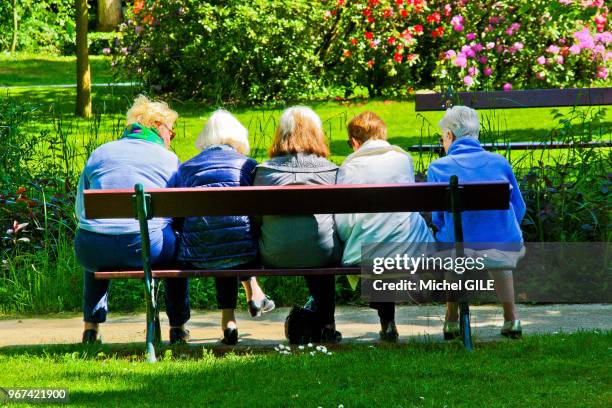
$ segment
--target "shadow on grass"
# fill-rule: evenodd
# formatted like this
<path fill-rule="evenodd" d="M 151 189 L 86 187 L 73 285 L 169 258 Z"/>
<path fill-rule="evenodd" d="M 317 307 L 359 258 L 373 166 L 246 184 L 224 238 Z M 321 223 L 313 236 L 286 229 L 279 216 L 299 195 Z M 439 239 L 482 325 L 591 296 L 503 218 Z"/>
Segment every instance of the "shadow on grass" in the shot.
<path fill-rule="evenodd" d="M 132 343 L 76 344 L 56 344 L 13 346 L 0 347 L 0 355 L 11 356 L 17 356 L 22 355 L 57 358 L 70 355 L 83 359 L 97 360 L 110 357 L 138 361 L 145 361 L 145 345 L 142 341 Z M 224 356 L 231 353 L 238 355 L 267 354 L 275 351 L 279 344 L 268 341 L 249 339 L 248 344 L 232 346 L 228 346 L 221 343 L 205 344 L 170 345 L 166 342 L 156 348 L 156 356 L 162 360 L 166 357 L 198 359 L 207 354 L 218 357 Z M 411 347 L 420 350 L 444 350 L 451 349 L 462 350 L 463 346 L 459 341 L 447 342 L 443 343 L 428 336 L 412 336 L 409 341 L 395 344 L 390 344 L 375 342 L 365 342 L 350 341 L 339 344 L 325 345 L 328 350 L 339 352 L 347 352 L 375 347 L 387 349 L 400 349 Z M 479 343 L 477 347 L 487 347 L 487 343 Z M 379 335 L 376 333 L 366 333 L 366 335 Z M 297 350 L 297 346 L 290 347 Z"/>
<path fill-rule="evenodd" d="M 98 360 L 108 358 L 126 359 L 132 361 L 145 361 L 145 342 L 132 342 L 131 343 L 59 344 L 29 345 L 16 345 L 0 347 L 0 355 L 9 356 L 32 356 L 58 358 L 70 355 L 83 359 Z M 339 344 L 325 344 L 328 350 L 341 353 L 345 352 L 362 351 L 374 348 L 380 350 L 408 350 L 412 352 L 445 352 L 452 351 L 461 352 L 465 351 L 461 340 L 442 341 L 441 336 L 421 335 L 408 336 L 406 341 L 395 343 L 385 343 L 378 341 L 360 341 L 361 338 L 378 338 L 378 333 L 368 332 L 358 337 L 344 340 Z M 158 359 L 198 359 L 205 355 L 220 357 L 228 355 L 250 355 L 276 353 L 278 343 L 265 340 L 248 339 L 248 343 L 228 346 L 220 342 L 203 344 L 194 343 L 179 345 L 170 345 L 167 341 L 156 347 L 156 355 Z M 570 339 L 585 338 L 592 340 L 599 337 L 612 338 L 612 331 L 600 330 L 580 330 L 570 333 L 560 331 L 553 334 L 533 333 L 519 340 L 512 340 L 501 337 L 497 339 L 479 339 L 478 331 L 488 328 L 500 329 L 497 325 L 492 324 L 478 327 L 474 336 L 476 350 L 498 349 L 514 343 L 519 346 L 560 342 Z M 290 345 L 294 351 L 300 353 L 297 345 Z M 309 346 L 304 346 L 304 352 L 308 352 Z M 415 324 L 423 322 L 419 320 L 413 320 Z M 193 339 L 196 341 L 209 339 Z M 312 346 L 313 350 L 317 345 Z"/>
<path fill-rule="evenodd" d="M 242 406 L 255 404 L 265 406 L 519 406 L 605 406 L 611 395 L 609 384 L 608 350 L 611 333 L 583 332 L 550 336 L 532 336 L 523 341 L 480 344 L 473 353 L 467 353 L 456 343 L 414 343 L 399 346 L 345 345 L 332 349 L 332 354 L 293 351 L 292 355 L 283 355 L 273 351 L 258 352 L 234 350 L 220 358 L 200 348 L 191 356 L 189 347 L 175 348 L 157 365 L 139 364 L 140 358 L 113 359 L 108 357 L 114 350 L 108 344 L 104 356 L 92 348 L 87 357 L 63 355 L 71 350 L 64 346 L 47 347 L 46 353 L 30 348 L 30 354 L 0 359 L 0 365 L 6 369 L 14 367 L 29 371 L 20 382 L 21 386 L 52 386 L 68 388 L 71 403 L 112 406 L 119 405 Z M 13 380 L 3 383 L 12 386 Z"/>

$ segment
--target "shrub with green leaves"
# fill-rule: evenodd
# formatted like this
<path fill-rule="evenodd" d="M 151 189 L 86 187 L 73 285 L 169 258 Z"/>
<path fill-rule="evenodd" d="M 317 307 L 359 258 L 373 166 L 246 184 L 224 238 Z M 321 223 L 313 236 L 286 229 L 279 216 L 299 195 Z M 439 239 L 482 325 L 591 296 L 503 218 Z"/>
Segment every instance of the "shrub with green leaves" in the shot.
<path fill-rule="evenodd" d="M 529 156 L 526 168 L 520 162 L 512 163 L 515 170 L 521 176 L 520 187 L 527 205 L 527 213 L 522 225 L 524 237 L 527 242 L 609 242 L 612 237 L 610 203 L 610 190 L 612 186 L 612 150 L 605 148 L 583 147 L 575 147 L 567 150 L 566 154 L 559 157 L 552 155 L 550 150 L 532 151 Z M 554 109 L 552 113 L 559 125 L 552 130 L 550 139 L 559 140 L 569 144 L 587 143 L 600 139 L 611 131 L 610 124 L 605 122 L 605 108 L 595 107 L 585 109 L 573 108 L 566 115 Z"/>
<path fill-rule="evenodd" d="M 612 37 L 609 30 L 608 7 L 604 1 L 548 0 L 493 1 L 457 0 L 318 0 L 314 1 L 262 0 L 198 1 L 194 0 L 140 1 L 134 3 L 129 21 L 122 26 L 123 40 L 114 50 L 118 66 L 143 82 L 152 93 L 171 93 L 182 98 L 202 98 L 213 101 L 253 102 L 362 94 L 366 91 L 367 96 L 402 96 L 420 88 L 426 88 L 493 89 L 605 86 L 609 83 Z"/>
<path fill-rule="evenodd" d="M 170 0 L 163 2 L 137 2 L 127 23 L 122 25 L 123 43 L 115 49 L 120 66 L 143 82 L 145 87 L 156 93 L 172 93 L 181 97 L 206 99 L 211 101 L 230 100 L 269 101 L 284 98 L 303 98 L 318 92 L 321 65 L 316 55 L 320 34 L 319 20 L 322 13 L 321 4 L 315 1 L 265 0 L 236 0 L 224 1 Z"/>

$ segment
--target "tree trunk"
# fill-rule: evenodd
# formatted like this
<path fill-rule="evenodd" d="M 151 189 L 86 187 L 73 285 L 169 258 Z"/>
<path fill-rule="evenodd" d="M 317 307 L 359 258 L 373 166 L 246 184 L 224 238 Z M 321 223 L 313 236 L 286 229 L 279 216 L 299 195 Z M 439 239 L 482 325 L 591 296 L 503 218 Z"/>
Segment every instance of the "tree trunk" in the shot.
<path fill-rule="evenodd" d="M 18 23 L 17 4 L 17 0 L 12 0 L 13 16 L 13 26 L 12 41 L 10 49 L 10 52 L 13 53 L 15 52 L 17 44 L 18 30 Z"/>
<path fill-rule="evenodd" d="M 76 0 L 76 45 L 77 67 L 77 90 L 76 115 L 88 118 L 91 116 L 91 85 L 90 68 L 88 58 L 88 44 L 87 40 L 88 28 L 88 13 L 87 0 Z"/>
<path fill-rule="evenodd" d="M 122 20 L 121 0 L 98 0 L 97 26 L 97 30 L 108 32 L 115 30 Z"/>

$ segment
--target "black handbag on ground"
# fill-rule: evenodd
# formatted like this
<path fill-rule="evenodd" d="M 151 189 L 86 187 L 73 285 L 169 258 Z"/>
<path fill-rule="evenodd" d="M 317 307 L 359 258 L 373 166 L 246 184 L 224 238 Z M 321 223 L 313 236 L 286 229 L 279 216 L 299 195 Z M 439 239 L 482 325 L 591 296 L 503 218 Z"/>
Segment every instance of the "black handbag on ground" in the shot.
<path fill-rule="evenodd" d="M 312 303 L 308 302 L 305 308 L 298 306 L 293 306 L 285 321 L 285 335 L 290 344 L 298 344 L 317 343 L 321 342 L 322 329 L 317 312 L 309 307 Z"/>

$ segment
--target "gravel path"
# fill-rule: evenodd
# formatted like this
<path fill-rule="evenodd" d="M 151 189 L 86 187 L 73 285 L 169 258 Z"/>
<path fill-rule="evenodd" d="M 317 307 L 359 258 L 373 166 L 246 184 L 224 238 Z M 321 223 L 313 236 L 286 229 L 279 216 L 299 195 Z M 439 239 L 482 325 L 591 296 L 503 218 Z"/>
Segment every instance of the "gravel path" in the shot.
<path fill-rule="evenodd" d="M 583 329 L 612 330 L 612 305 L 593 304 L 589 305 L 565 305 L 519 306 L 524 334 L 564 332 L 572 332 Z M 39 318 L 0 320 L 0 346 L 44 344 L 75 343 L 80 341 L 82 322 L 80 317 L 47 319 Z M 396 320 L 402 341 L 427 338 L 442 340 L 443 306 L 422 306 L 402 306 L 398 308 Z M 262 345 L 277 344 L 284 341 L 284 320 L 288 312 L 288 308 L 281 308 L 254 320 L 244 312 L 238 313 L 239 331 L 242 345 Z M 376 312 L 368 308 L 338 307 L 336 316 L 338 328 L 347 342 L 375 342 L 378 337 L 379 324 Z M 144 342 L 144 326 L 145 318 L 143 314 L 129 315 L 110 314 L 108 321 L 100 328 L 104 343 Z M 489 341 L 503 339 L 498 333 L 502 321 L 501 308 L 494 306 L 471 307 L 473 332 L 476 341 Z M 188 324 L 194 344 L 215 344 L 220 338 L 219 313 L 214 311 L 193 311 L 191 320 Z M 168 339 L 167 317 L 162 313 L 162 333 L 164 340 Z"/>

